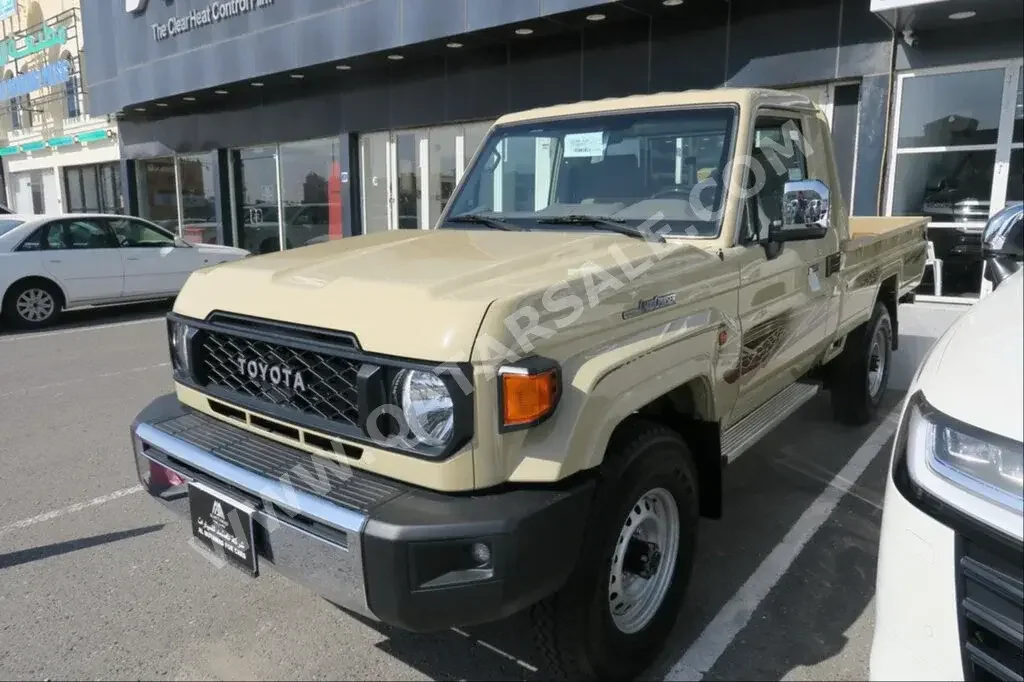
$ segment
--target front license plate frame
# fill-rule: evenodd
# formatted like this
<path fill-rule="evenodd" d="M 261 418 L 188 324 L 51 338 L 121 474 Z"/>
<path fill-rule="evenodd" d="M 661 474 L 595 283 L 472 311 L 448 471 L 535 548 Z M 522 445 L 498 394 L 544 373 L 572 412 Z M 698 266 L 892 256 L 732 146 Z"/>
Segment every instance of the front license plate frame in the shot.
<path fill-rule="evenodd" d="M 256 510 L 249 505 L 199 482 L 189 481 L 188 486 L 188 496 L 193 537 L 205 548 L 220 559 L 256 577 L 259 573 L 258 558 L 255 546 L 253 516 Z"/>

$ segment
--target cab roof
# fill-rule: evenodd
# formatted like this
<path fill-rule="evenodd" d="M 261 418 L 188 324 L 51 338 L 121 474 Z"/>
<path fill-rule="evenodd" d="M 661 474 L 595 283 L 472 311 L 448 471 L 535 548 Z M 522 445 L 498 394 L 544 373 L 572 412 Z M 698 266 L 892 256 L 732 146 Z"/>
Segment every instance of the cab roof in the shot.
<path fill-rule="evenodd" d="M 801 109 L 814 109 L 814 105 L 807 96 L 786 91 L 760 88 L 719 88 L 704 90 L 690 90 L 675 92 L 665 92 L 576 102 L 538 108 L 507 114 L 496 120 L 495 125 L 515 124 L 535 120 L 659 108 L 670 108 L 697 105 L 734 104 L 744 108 L 755 108 L 762 105 Z"/>

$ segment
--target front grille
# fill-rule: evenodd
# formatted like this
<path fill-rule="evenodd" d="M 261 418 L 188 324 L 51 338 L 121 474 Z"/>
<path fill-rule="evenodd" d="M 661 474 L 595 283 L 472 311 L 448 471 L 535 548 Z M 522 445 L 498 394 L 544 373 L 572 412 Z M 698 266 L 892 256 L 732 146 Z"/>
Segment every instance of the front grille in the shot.
<path fill-rule="evenodd" d="M 985 682 L 992 680 L 1021 680 L 1024 672 L 1024 584 L 1021 573 L 1024 562 L 1024 551 L 988 544 L 982 545 L 962 536 L 958 542 L 958 595 L 961 618 L 961 640 L 966 680 Z"/>
<path fill-rule="evenodd" d="M 277 341 L 259 340 L 223 331 L 207 329 L 203 331 L 196 350 L 201 386 L 214 386 L 228 393 L 271 405 L 282 410 L 350 426 L 359 424 L 357 376 L 360 366 L 358 361 Z"/>

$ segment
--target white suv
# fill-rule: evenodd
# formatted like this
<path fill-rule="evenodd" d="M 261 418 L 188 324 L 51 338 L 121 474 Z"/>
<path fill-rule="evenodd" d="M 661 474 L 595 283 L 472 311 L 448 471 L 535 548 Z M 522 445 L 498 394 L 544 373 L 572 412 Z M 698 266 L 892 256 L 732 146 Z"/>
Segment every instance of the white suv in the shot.
<path fill-rule="evenodd" d="M 957 321 L 931 348 L 910 386 L 895 439 L 885 497 L 877 578 L 875 630 L 869 674 L 873 680 L 1021 680 L 1024 669 L 1024 504 L 1022 497 L 1024 409 L 1024 271 L 1018 271 Z"/>

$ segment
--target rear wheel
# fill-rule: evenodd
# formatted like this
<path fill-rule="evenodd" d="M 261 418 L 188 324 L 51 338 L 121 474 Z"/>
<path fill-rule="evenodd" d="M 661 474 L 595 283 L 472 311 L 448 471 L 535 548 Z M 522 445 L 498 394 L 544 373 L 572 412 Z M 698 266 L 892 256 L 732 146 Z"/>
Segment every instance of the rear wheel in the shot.
<path fill-rule="evenodd" d="M 33 280 L 14 285 L 8 292 L 4 300 L 3 313 L 5 321 L 13 327 L 24 329 L 32 329 L 44 327 L 55 323 L 60 316 L 63 300 L 59 289 L 51 283 L 43 280 Z"/>
<path fill-rule="evenodd" d="M 690 452 L 676 431 L 638 419 L 622 427 L 610 446 L 577 566 L 561 591 L 532 608 L 536 638 L 550 675 L 563 679 L 632 679 L 644 671 L 658 654 L 676 622 L 692 567 L 698 517 L 697 478 Z"/>
<path fill-rule="evenodd" d="M 868 322 L 850 333 L 843 351 L 830 365 L 831 400 L 835 418 L 842 423 L 855 426 L 863 425 L 874 419 L 888 385 L 892 348 L 892 324 L 888 309 L 882 302 L 876 302 L 872 317 Z"/>

